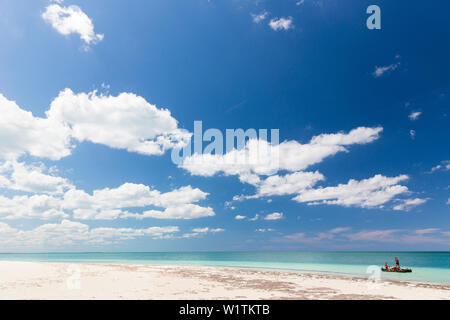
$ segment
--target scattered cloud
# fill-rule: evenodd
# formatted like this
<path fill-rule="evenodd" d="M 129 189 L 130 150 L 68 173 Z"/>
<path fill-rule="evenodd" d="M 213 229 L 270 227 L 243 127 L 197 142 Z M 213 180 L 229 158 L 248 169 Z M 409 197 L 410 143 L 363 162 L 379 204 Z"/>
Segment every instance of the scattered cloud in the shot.
<path fill-rule="evenodd" d="M 346 227 L 338 227 L 333 229 L 332 228 L 329 232 L 332 234 L 335 234 L 345 232 L 350 230 L 352 228 Z"/>
<path fill-rule="evenodd" d="M 58 122 L 66 124 L 71 130 L 71 136 L 81 142 L 86 141 L 106 145 L 112 148 L 122 149 L 147 155 L 162 155 L 167 149 L 184 146 L 192 135 L 184 130 L 178 128 L 178 121 L 171 116 L 169 109 L 159 109 L 141 97 L 131 93 L 122 93 L 117 96 L 110 96 L 98 95 L 96 91 L 76 94 L 69 89 L 65 89 L 52 101 L 50 110 L 46 112 L 48 117 Z"/>
<path fill-rule="evenodd" d="M 259 23 L 266 19 L 268 15 L 268 12 L 266 11 L 264 11 L 258 14 L 253 14 L 253 13 L 251 14 L 253 22 L 255 23 Z"/>
<path fill-rule="evenodd" d="M 260 229 L 256 229 L 255 232 L 263 232 L 261 233 L 267 232 L 271 232 L 275 231 L 275 229 L 269 228 L 258 228 Z"/>
<path fill-rule="evenodd" d="M 274 212 L 274 213 L 269 214 L 265 216 L 264 220 L 268 220 L 270 221 L 275 220 L 279 220 L 283 218 L 283 213 Z"/>
<path fill-rule="evenodd" d="M 255 184 L 259 183 L 259 175 L 272 175 L 279 170 L 285 170 L 293 172 L 302 170 L 314 164 L 322 162 L 325 158 L 336 154 L 340 152 L 348 152 L 346 146 L 358 144 L 367 144 L 379 138 L 379 135 L 383 129 L 380 127 L 369 128 L 365 127 L 359 127 L 347 133 L 323 134 L 313 137 L 308 144 L 301 144 L 295 140 L 285 141 L 277 145 L 273 145 L 262 139 L 250 139 L 243 149 L 235 149 L 223 155 L 217 154 L 201 154 L 195 153 L 191 156 L 186 158 L 179 166 L 188 171 L 193 175 L 206 176 L 212 176 L 222 171 L 226 175 L 238 175 L 241 181 L 248 183 Z"/>
<path fill-rule="evenodd" d="M 236 215 L 235 218 L 237 220 L 243 220 L 247 218 L 246 216 L 238 215 Z"/>
<path fill-rule="evenodd" d="M 380 77 L 383 75 L 387 72 L 395 70 L 398 68 L 399 64 L 390 64 L 392 65 L 377 67 L 375 67 L 375 71 L 373 72 L 373 76 L 376 78 Z"/>
<path fill-rule="evenodd" d="M 423 112 L 415 111 L 417 112 L 413 112 L 408 116 L 411 121 L 413 121 L 417 120 L 422 113 Z"/>
<path fill-rule="evenodd" d="M 106 188 L 99 190 L 94 190 L 92 196 L 83 191 L 74 189 L 68 191 L 64 196 L 63 207 L 66 209 L 73 210 L 74 217 L 78 219 L 106 219 L 129 218 L 143 219 L 145 218 L 168 219 L 191 219 L 214 216 L 215 214 L 212 208 L 200 206 L 194 203 L 204 199 L 209 194 L 190 186 L 182 187 L 166 193 L 162 193 L 147 186 L 140 184 L 126 183 L 115 189 Z M 141 213 L 130 213 L 126 208 L 144 207 L 151 206 L 164 208 L 164 210 L 146 210 Z"/>
<path fill-rule="evenodd" d="M 34 195 L 30 196 L 26 195 L 17 195 L 10 198 L 0 195 L 0 218 L 7 219 L 37 219 L 46 220 L 67 218 L 69 215 L 62 210 L 61 203 L 61 199 L 52 196 L 39 194 L 41 195 Z"/>
<path fill-rule="evenodd" d="M 441 229 L 437 228 L 427 228 L 425 229 L 420 229 L 415 231 L 415 233 L 420 235 L 436 233 L 437 232 Z"/>
<path fill-rule="evenodd" d="M 223 232 L 226 230 L 222 228 L 215 228 L 212 229 L 208 227 L 203 227 L 205 228 L 194 228 L 191 233 L 187 233 L 183 234 L 180 238 L 192 238 L 201 236 L 210 233 L 208 234 L 213 233 Z"/>
<path fill-rule="evenodd" d="M 255 221 L 259 219 L 259 214 L 256 214 L 253 218 L 249 218 L 249 221 Z"/>
<path fill-rule="evenodd" d="M 417 206 L 425 203 L 430 199 L 426 199 L 416 198 L 414 199 L 409 199 L 401 200 L 401 203 L 393 207 L 394 210 L 404 211 L 408 211 Z"/>
<path fill-rule="evenodd" d="M 402 244 L 424 244 L 426 243 L 433 244 L 450 245 L 449 232 L 441 232 L 437 235 L 436 232 L 430 232 L 431 228 L 425 231 L 423 230 L 407 231 L 398 229 L 386 230 L 362 231 L 355 234 L 348 235 L 348 238 L 353 241 L 361 241 L 382 242 Z"/>
<path fill-rule="evenodd" d="M 87 46 L 91 45 L 103 40 L 104 36 L 103 34 L 96 34 L 94 31 L 94 26 L 92 21 L 81 9 L 81 8 L 75 5 L 71 5 L 67 7 L 60 6 L 59 4 L 52 4 L 47 6 L 44 13 L 42 13 L 42 18 L 54 28 L 59 33 L 66 36 L 74 33 L 79 35 L 81 40 L 84 41 Z"/>
<path fill-rule="evenodd" d="M 114 189 L 94 190 L 92 195 L 77 189 L 65 178 L 56 176 L 41 166 L 33 166 L 17 161 L 20 156 L 28 155 L 55 160 L 70 155 L 73 147 L 72 141 L 88 141 L 143 154 L 162 154 L 166 149 L 182 145 L 191 134 L 178 128 L 178 124 L 167 109 L 159 109 L 149 103 L 143 98 L 130 93 L 123 93 L 115 97 L 111 96 L 97 95 L 96 92 L 75 94 L 69 89 L 65 89 L 53 100 L 45 118 L 34 117 L 32 113 L 21 109 L 14 101 L 10 101 L 0 94 L 0 110 L 4 115 L 0 120 L 0 188 L 36 194 L 30 195 L 15 195 L 11 197 L 1 196 L 0 207 L 0 216 L 7 219 L 27 218 L 48 219 L 67 218 L 70 213 L 77 219 L 153 218 L 166 219 L 189 219 L 214 216 L 213 208 L 200 206 L 195 203 L 206 198 L 207 194 L 198 189 L 188 186 L 164 193 L 151 189 L 147 186 L 128 183 Z M 149 206 L 155 207 L 140 213 L 134 213 L 125 209 Z"/>
<path fill-rule="evenodd" d="M 44 172 L 45 168 L 43 165 L 39 166 L 33 166 L 15 161 L 5 161 L 0 167 L 0 188 L 7 188 L 7 189 L 34 193 L 57 194 L 62 194 L 67 190 L 73 188 L 73 186 L 67 179 L 49 174 Z"/>
<path fill-rule="evenodd" d="M 226 231 L 224 229 L 220 228 L 210 229 L 212 228 L 207 227 L 203 228 L 195 228 L 191 230 L 197 233 L 214 233 Z"/>
<path fill-rule="evenodd" d="M 285 30 L 285 31 L 290 29 L 294 28 L 293 22 L 293 18 L 291 17 L 285 18 L 281 17 L 283 18 L 275 18 L 270 20 L 269 25 L 272 29 L 276 31 Z"/>
<path fill-rule="evenodd" d="M 310 205 L 337 205 L 349 207 L 374 208 L 383 208 L 385 204 L 395 199 L 396 196 L 409 193 L 408 187 L 398 184 L 408 179 L 408 176 L 402 175 L 395 177 L 387 177 L 379 174 L 367 179 L 359 181 L 351 179 L 345 184 L 341 184 L 333 187 L 323 187 L 313 188 L 318 181 L 324 180 L 324 178 L 319 172 L 297 172 L 283 177 L 275 175 L 255 185 L 257 189 L 257 194 L 248 196 L 242 195 L 233 197 L 233 201 L 239 201 L 275 195 L 296 195 L 293 200 Z M 425 203 L 428 199 L 417 199 L 396 200 L 401 202 L 393 207 L 394 210 L 403 210 L 407 211 L 416 206 Z"/>
<path fill-rule="evenodd" d="M 410 130 L 409 134 L 410 132 L 410 137 L 413 139 L 415 139 L 416 134 L 415 130 Z"/>
<path fill-rule="evenodd" d="M 387 73 L 391 72 L 395 70 L 400 66 L 400 62 L 397 62 L 392 64 L 384 66 L 376 66 L 375 69 L 372 74 L 375 78 L 378 78 L 382 76 Z M 397 54 L 395 57 L 397 60 L 401 58 L 400 55 Z"/>
<path fill-rule="evenodd" d="M 146 155 L 162 155 L 167 149 L 184 146 L 191 137 L 191 133 L 179 128 L 177 120 L 172 117 L 168 109 L 159 109 L 155 106 L 150 104 L 143 98 L 131 93 L 122 93 L 117 96 L 111 96 L 97 95 L 97 92 L 75 94 L 69 89 L 65 89 L 52 101 L 50 109 L 46 113 L 46 118 L 33 117 L 32 113 L 20 108 L 14 101 L 10 101 L 0 94 L 0 112 L 4 115 L 0 119 L 0 159 L 13 160 L 25 154 L 53 160 L 58 160 L 71 154 L 74 139 L 81 142 L 87 141 Z"/>
<path fill-rule="evenodd" d="M 352 229 L 348 227 L 338 227 L 333 229 L 323 232 L 316 233 L 315 235 L 309 236 L 305 233 L 302 232 L 283 236 L 281 239 L 276 239 L 276 241 L 287 242 L 311 243 L 320 242 L 326 240 L 331 240 L 335 238 L 338 234 L 344 233 Z"/>
<path fill-rule="evenodd" d="M 303 242 L 307 240 L 306 234 L 304 233 L 296 233 L 294 234 L 286 235 L 283 237 L 284 238 L 279 240 L 286 240 L 294 242 Z"/>
<path fill-rule="evenodd" d="M 392 235 L 401 231 L 402 230 L 396 229 L 393 229 L 389 230 L 382 230 L 366 231 L 362 231 L 357 233 L 351 234 L 348 235 L 348 238 L 353 241 L 372 241 L 389 242 L 388 238 L 389 239 L 392 239 Z"/>
<path fill-rule="evenodd" d="M 433 228 L 414 230 L 391 229 L 383 230 L 365 230 L 357 232 L 351 232 L 350 228 L 342 227 L 344 228 L 336 228 L 328 231 L 309 234 L 302 232 L 285 235 L 280 238 L 272 239 L 276 242 L 301 243 L 316 245 L 322 244 L 328 247 L 333 244 L 334 245 L 345 244 L 349 242 L 368 243 L 374 242 L 379 243 L 407 244 L 429 244 L 450 245 L 450 232 L 441 230 L 437 228 Z"/>
<path fill-rule="evenodd" d="M 20 230 L 12 227 L 5 223 L 0 222 L 0 244 L 1 249 L 10 251 L 15 249 L 26 250 L 31 248 L 36 249 L 43 249 L 47 250 L 51 248 L 66 247 L 74 245 L 103 245 L 120 242 L 146 236 L 156 239 L 179 232 L 179 228 L 175 226 L 159 227 L 152 227 L 140 229 L 126 228 L 105 228 L 107 227 L 91 228 L 85 224 L 64 219 L 61 223 L 51 224 L 45 224 L 30 230 Z"/>
<path fill-rule="evenodd" d="M 351 178 L 347 184 L 341 184 L 335 187 L 313 188 L 319 182 L 326 179 L 320 172 L 305 172 L 301 170 L 320 162 L 327 157 L 337 153 L 348 151 L 346 146 L 357 144 L 366 144 L 378 139 L 382 128 L 378 127 L 373 128 L 359 127 L 347 133 L 323 134 L 313 137 L 308 144 L 301 144 L 296 141 L 285 141 L 277 145 L 271 145 L 267 141 L 254 139 L 248 141 L 245 147 L 239 150 L 235 149 L 223 155 L 209 154 L 195 154 L 185 159 L 180 166 L 194 175 L 211 176 L 221 171 L 226 175 L 238 175 L 241 182 L 248 183 L 255 186 L 257 190 L 256 195 L 247 195 L 235 196 L 232 200 L 237 201 L 277 195 L 296 195 L 293 200 L 311 205 L 328 204 L 369 208 L 382 208 L 384 204 L 392 200 L 398 195 L 408 192 L 408 188 L 397 183 L 409 179 L 406 175 L 395 177 L 386 177 L 380 174 L 368 179 L 358 181 Z M 406 210 L 417 204 L 419 200 L 415 200 L 396 205 L 396 210 Z M 278 170 L 294 171 L 283 176 L 272 174 Z M 260 156 L 262 150 L 269 150 L 266 157 Z M 263 180 L 262 175 L 270 175 Z M 255 161 L 248 161 L 248 159 L 255 159 Z"/>
<path fill-rule="evenodd" d="M 4 159 L 13 160 L 25 154 L 33 156 L 55 160 L 70 155 L 70 129 L 62 123 L 54 119 L 34 117 L 32 113 L 22 109 L 13 101 L 8 100 L 0 93 L 0 111 L 2 115 L 0 118 L 0 159 Z"/>
<path fill-rule="evenodd" d="M 446 161 L 440 161 L 442 162 L 438 165 L 437 165 L 430 170 L 430 173 L 441 170 L 446 171 L 450 170 L 450 161 L 448 160 L 444 160 Z"/>
<path fill-rule="evenodd" d="M 286 174 L 285 176 L 274 175 L 267 178 L 254 184 L 257 188 L 257 193 L 252 196 L 243 197 L 248 199 L 269 196 L 277 195 L 278 196 L 294 194 L 298 194 L 314 186 L 319 181 L 325 180 L 325 177 L 320 173 L 318 171 L 314 172 L 306 172 L 301 171 L 290 174 Z"/>
<path fill-rule="evenodd" d="M 202 207 L 198 205 L 194 204 L 182 204 L 182 205 L 165 208 L 163 211 L 159 210 L 149 210 L 145 211 L 141 214 L 131 214 L 127 212 L 123 213 L 123 217 L 133 217 L 139 219 L 149 218 L 164 219 L 193 219 L 206 217 L 210 217 L 215 215 L 214 210 L 210 207 Z"/>
<path fill-rule="evenodd" d="M 364 127 L 359 127 L 347 133 L 323 134 L 313 137 L 308 144 L 301 144 L 296 141 L 285 141 L 277 145 L 272 145 L 264 140 L 251 139 L 241 150 L 234 149 L 224 155 L 214 154 L 195 154 L 185 159 L 180 166 L 194 175 L 209 176 L 222 172 L 226 175 L 238 175 L 241 182 L 247 183 L 256 187 L 257 192 L 253 195 L 242 195 L 233 197 L 233 201 L 239 201 L 277 195 L 296 195 L 293 200 L 310 205 L 326 204 L 331 205 L 352 206 L 366 208 L 381 208 L 400 194 L 409 193 L 408 188 L 397 183 L 409 179 L 405 174 L 397 177 L 387 177 L 380 174 L 370 178 L 359 181 L 351 179 L 345 184 L 340 184 L 335 187 L 314 187 L 319 182 L 326 179 L 319 171 L 307 172 L 301 171 L 314 164 L 319 163 L 324 159 L 339 152 L 347 152 L 347 146 L 358 144 L 366 144 L 378 139 L 383 129 L 379 127 L 370 128 Z M 421 200 L 410 200 L 395 206 L 395 210 L 408 210 Z M 293 171 L 283 176 L 273 174 L 278 170 Z M 261 156 L 261 150 L 266 150 L 268 156 Z M 269 177 L 263 179 L 264 174 Z"/>
<path fill-rule="evenodd" d="M 200 206 L 196 203 L 205 199 L 208 194 L 197 188 L 193 188 L 189 185 L 164 193 L 143 184 L 126 183 L 114 189 L 107 188 L 96 190 L 89 194 L 82 190 L 77 189 L 64 178 L 43 174 L 40 168 L 30 167 L 17 163 L 8 163 L 0 167 L 0 187 L 9 190 L 29 192 L 33 195 L 17 195 L 10 197 L 0 196 L 0 217 L 6 219 L 54 219 L 67 218 L 71 213 L 75 219 L 86 220 L 110 220 L 120 218 L 132 218 L 141 219 L 146 218 L 169 219 L 190 219 L 214 216 L 213 208 Z M 145 210 L 141 213 L 130 213 L 130 208 L 144 208 L 152 206 L 156 209 Z M 10 179 L 4 173 L 10 168 L 14 169 Z"/>
<path fill-rule="evenodd" d="M 304 191 L 294 198 L 295 201 L 311 205 L 326 204 L 346 206 L 346 207 L 353 206 L 367 208 L 383 207 L 383 205 L 391 200 L 396 196 L 408 192 L 408 188 L 397 183 L 407 180 L 409 176 L 403 175 L 395 177 L 387 177 L 378 174 L 371 178 L 359 181 L 351 179 L 345 184 L 340 184 L 335 187 L 317 188 Z"/>

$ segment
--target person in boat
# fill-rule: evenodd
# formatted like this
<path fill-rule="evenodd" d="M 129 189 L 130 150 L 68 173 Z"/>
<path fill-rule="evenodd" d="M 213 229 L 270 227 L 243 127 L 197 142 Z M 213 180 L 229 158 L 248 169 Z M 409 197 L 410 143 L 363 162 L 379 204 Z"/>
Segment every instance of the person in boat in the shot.
<path fill-rule="evenodd" d="M 384 267 L 385 270 L 389 270 L 390 268 L 390 267 L 387 263 L 386 261 Z"/>
<path fill-rule="evenodd" d="M 395 265 L 396 263 L 395 270 L 400 270 L 399 259 L 396 257 L 394 257 Z"/>

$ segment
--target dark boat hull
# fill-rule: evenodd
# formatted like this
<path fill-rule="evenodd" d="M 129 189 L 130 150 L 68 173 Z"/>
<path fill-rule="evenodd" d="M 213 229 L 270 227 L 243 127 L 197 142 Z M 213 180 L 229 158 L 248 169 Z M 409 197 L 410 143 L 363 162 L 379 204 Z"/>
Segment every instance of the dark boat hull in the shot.
<path fill-rule="evenodd" d="M 390 272 L 405 273 L 409 273 L 413 271 L 410 269 L 404 269 L 394 270 L 390 270 L 382 268 L 381 270 L 384 272 Z"/>

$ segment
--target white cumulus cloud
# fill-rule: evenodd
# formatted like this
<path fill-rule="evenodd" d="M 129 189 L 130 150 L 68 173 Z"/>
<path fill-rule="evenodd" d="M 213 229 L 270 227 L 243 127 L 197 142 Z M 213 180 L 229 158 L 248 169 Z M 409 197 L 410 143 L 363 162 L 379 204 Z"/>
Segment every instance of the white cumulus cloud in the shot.
<path fill-rule="evenodd" d="M 278 220 L 283 218 L 283 213 L 275 212 L 270 214 L 269 214 L 265 216 L 264 220 Z"/>
<path fill-rule="evenodd" d="M 194 228 L 191 233 L 187 233 L 183 234 L 180 238 L 189 238 L 198 237 L 207 234 L 212 234 L 225 231 L 225 229 L 221 228 L 213 228 L 206 227 L 202 228 Z"/>
<path fill-rule="evenodd" d="M 262 233 L 266 232 L 270 232 L 275 231 L 274 229 L 270 228 L 259 228 L 254 231 L 256 232 L 262 232 Z"/>
<path fill-rule="evenodd" d="M 408 211 L 413 208 L 419 205 L 426 203 L 429 200 L 427 199 L 416 198 L 414 199 L 409 199 L 401 200 L 401 203 L 393 207 L 394 210 L 403 211 Z"/>
<path fill-rule="evenodd" d="M 61 6 L 58 4 L 52 4 L 47 6 L 41 17 L 54 28 L 58 32 L 63 35 L 69 35 L 75 33 L 79 35 L 81 40 L 82 40 L 88 45 L 94 44 L 104 39 L 104 34 L 96 34 L 94 31 L 94 26 L 92 21 L 81 9 L 81 8 L 75 5 L 71 5 L 67 7 Z"/>
<path fill-rule="evenodd" d="M 54 119 L 34 117 L 31 112 L 23 110 L 13 101 L 9 100 L 0 93 L 0 112 L 2 115 L 0 118 L 0 158 L 5 159 L 16 159 L 22 155 L 27 154 L 38 157 L 46 158 L 57 160 L 70 154 L 70 129 L 62 123 Z"/>
<path fill-rule="evenodd" d="M 339 205 L 348 207 L 353 206 L 367 208 L 381 207 L 386 203 L 390 201 L 397 195 L 407 193 L 408 188 L 397 183 L 407 180 L 409 176 L 403 175 L 395 177 L 387 177 L 378 174 L 371 178 L 358 181 L 351 178 L 346 184 L 340 184 L 334 187 L 318 188 L 307 190 L 294 197 L 295 201 L 312 205 L 325 204 Z"/>
<path fill-rule="evenodd" d="M 283 176 L 275 175 L 269 177 L 257 184 L 257 194 L 253 196 L 247 196 L 247 198 L 257 198 L 266 196 L 279 195 L 277 196 L 284 195 L 297 194 L 302 192 L 314 186 L 317 182 L 326 179 L 323 175 L 317 171 L 315 172 L 297 172 Z"/>
<path fill-rule="evenodd" d="M 110 228 L 105 227 L 91 228 L 85 224 L 64 219 L 59 223 L 42 225 L 30 230 L 20 230 L 12 227 L 5 223 L 0 222 L 0 249 L 10 251 L 16 249 L 24 250 L 31 249 L 37 250 L 42 249 L 46 250 L 75 245 L 102 245 L 120 242 L 146 236 L 156 239 L 167 237 L 179 232 L 179 228 L 175 226 L 159 227 L 152 227 L 139 229 L 127 228 Z"/>
<path fill-rule="evenodd" d="M 92 196 L 84 191 L 75 189 L 69 190 L 64 196 L 64 209 L 73 210 L 74 217 L 78 219 L 101 219 L 134 218 L 141 219 L 146 218 L 169 219 L 190 219 L 213 216 L 216 215 L 211 207 L 202 207 L 194 203 L 206 198 L 208 194 L 197 188 L 193 188 L 190 186 L 183 187 L 164 193 L 142 184 L 125 183 L 119 187 L 111 189 L 107 188 L 93 191 Z M 125 209 L 129 208 L 142 207 L 152 206 L 163 208 L 163 210 L 157 209 L 146 210 L 141 213 L 132 213 Z"/>
<path fill-rule="evenodd" d="M 0 218 L 7 219 L 39 219 L 44 220 L 65 218 L 70 216 L 62 210 L 62 206 L 61 199 L 46 195 L 34 195 L 30 196 L 26 195 L 14 196 L 10 198 L 0 195 Z"/>
<path fill-rule="evenodd" d="M 106 145 L 113 148 L 117 148 L 148 155 L 163 154 L 167 149 L 184 145 L 191 134 L 184 130 L 178 128 L 178 121 L 172 117 L 170 111 L 166 109 L 159 109 L 155 106 L 147 102 L 144 98 L 131 93 L 122 93 L 117 96 L 111 96 L 97 95 L 96 91 L 76 94 L 71 89 L 65 89 L 52 101 L 50 109 L 47 113 L 48 118 L 65 124 L 70 127 L 72 137 L 80 141 L 88 141 Z"/>
<path fill-rule="evenodd" d="M 448 160 L 444 160 L 446 161 L 441 161 L 441 164 L 435 166 L 431 169 L 430 173 L 432 173 L 436 171 L 441 170 L 447 171 L 450 170 L 450 161 Z"/>
<path fill-rule="evenodd" d="M 281 17 L 283 18 L 275 18 L 270 20 L 269 25 L 273 30 L 277 31 L 284 30 L 288 30 L 293 28 L 293 21 L 292 17 L 285 18 Z"/>
<path fill-rule="evenodd" d="M 389 65 L 383 66 L 376 66 L 375 69 L 372 74 L 374 76 L 372 77 L 378 78 L 382 76 L 387 73 L 391 72 L 395 70 L 400 66 L 400 62 L 398 61 L 395 63 L 393 63 Z M 401 58 L 400 55 L 396 55 L 395 57 L 396 59 L 400 59 Z"/>
<path fill-rule="evenodd" d="M 116 96 L 97 95 L 96 91 L 76 94 L 69 89 L 65 89 L 52 101 L 50 109 L 46 113 L 46 118 L 35 117 L 31 112 L 22 109 L 13 101 L 9 100 L 0 94 L 0 150 L 0 160 L 14 160 L 23 155 L 29 155 L 54 160 L 58 160 L 71 154 L 75 141 L 88 141 L 146 155 L 162 155 L 167 149 L 184 146 L 192 135 L 185 130 L 178 128 L 178 122 L 167 109 L 160 109 L 147 102 L 144 98 L 131 93 L 122 93 Z"/>
<path fill-rule="evenodd" d="M 21 162 L 13 161 L 6 161 L 0 167 L 0 187 L 9 189 L 34 193 L 61 194 L 67 190 L 73 188 L 73 185 L 66 179 L 61 177 L 48 174 L 44 172 L 45 168 L 42 166 L 35 166 L 27 165 Z"/>
<path fill-rule="evenodd" d="M 364 144 L 369 143 L 379 138 L 382 128 L 380 127 L 369 128 L 365 127 L 359 127 L 347 133 L 323 134 L 313 137 L 309 143 L 303 144 L 293 140 L 283 142 L 277 145 L 273 145 L 266 141 L 261 139 L 250 139 L 243 149 L 235 149 L 223 155 L 217 154 L 201 154 L 195 153 L 191 156 L 186 158 L 179 166 L 185 169 L 194 175 L 207 176 L 212 176 L 222 171 L 226 175 L 236 175 L 240 176 L 241 181 L 253 184 L 259 183 L 259 175 L 272 175 L 279 170 L 285 170 L 293 172 L 302 170 L 314 164 L 319 163 L 327 157 L 334 155 L 339 152 L 347 152 L 346 146 L 357 144 Z"/>
<path fill-rule="evenodd" d="M 138 219 L 146 218 L 167 219 L 192 219 L 215 216 L 215 213 L 211 207 L 202 207 L 198 205 L 194 204 L 181 204 L 183 205 L 174 206 L 166 208 L 163 210 L 149 210 L 145 211 L 141 214 L 125 214 L 124 217 L 134 217 Z"/>
<path fill-rule="evenodd" d="M 222 228 L 213 228 L 206 227 L 202 228 L 195 228 L 191 230 L 197 233 L 214 233 L 226 231 Z"/>
<path fill-rule="evenodd" d="M 21 219 L 25 218 L 42 219 L 55 219 L 66 218 L 71 215 L 77 219 L 83 219 L 110 220 L 120 218 L 132 218 L 141 219 L 145 218 L 174 219 L 192 219 L 196 218 L 214 216 L 213 208 L 200 206 L 196 203 L 207 198 L 208 193 L 202 191 L 189 185 L 163 193 L 144 184 L 125 183 L 116 188 L 107 188 L 94 190 L 91 194 L 77 188 L 64 178 L 44 173 L 42 167 L 31 166 L 17 162 L 7 161 L 0 165 L 0 188 L 17 193 L 17 191 L 31 193 L 26 195 L 15 195 L 11 197 L 0 195 L 0 218 L 9 219 Z M 138 207 L 145 212 L 139 213 L 132 213 Z"/>
<path fill-rule="evenodd" d="M 417 120 L 422 113 L 423 112 L 416 111 L 418 112 L 413 112 L 408 116 L 411 121 L 413 121 Z"/>
<path fill-rule="evenodd" d="M 268 12 L 266 11 L 264 11 L 258 14 L 251 14 L 253 22 L 258 23 L 259 23 L 264 20 L 268 16 Z"/>

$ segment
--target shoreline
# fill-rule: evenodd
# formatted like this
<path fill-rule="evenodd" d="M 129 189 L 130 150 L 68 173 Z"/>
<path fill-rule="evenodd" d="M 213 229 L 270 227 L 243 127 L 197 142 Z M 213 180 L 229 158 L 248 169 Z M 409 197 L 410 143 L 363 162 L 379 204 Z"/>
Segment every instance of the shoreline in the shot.
<path fill-rule="evenodd" d="M 310 274 L 327 275 L 339 277 L 356 278 L 367 281 L 369 277 L 369 274 L 365 275 L 359 274 L 354 274 L 346 272 L 311 270 L 306 270 L 285 268 L 269 267 L 247 266 L 231 266 L 216 264 L 218 265 L 198 264 L 177 264 L 153 263 L 145 262 L 147 263 L 125 262 L 113 262 L 107 261 L 103 262 L 99 261 L 52 261 L 30 260 L 0 260 L 0 263 L 5 262 L 49 263 L 61 264 L 100 265 L 121 266 L 119 265 L 130 266 L 139 266 L 143 267 L 147 266 L 162 267 L 198 267 L 232 269 L 238 269 L 260 271 L 265 271 L 284 272 L 298 274 Z M 445 282 L 422 280 L 405 280 L 393 279 L 385 276 L 381 281 L 387 281 L 404 283 L 450 286 L 450 282 Z M 383 277 L 387 274 L 381 273 Z"/>
<path fill-rule="evenodd" d="M 129 264 L 68 262 L 34 262 L 0 261 L 0 299 L 55 299 L 59 300 L 76 299 L 176 299 L 200 300 L 205 299 L 248 299 L 252 300 L 267 299 L 344 299 L 450 299 L 450 284 L 445 284 L 384 279 L 374 283 L 363 277 L 326 273 L 312 273 L 295 271 L 232 267 L 172 265 Z"/>
<path fill-rule="evenodd" d="M 216 265 L 176 264 L 141 263 L 111 262 L 95 262 L 73 261 L 31 261 L 22 260 L 24 261 L 13 260 L 15 261 L 0 260 L 0 263 L 5 262 L 14 262 L 37 263 L 83 265 L 95 265 L 116 266 L 157 267 L 177 267 L 184 268 L 182 267 L 207 268 L 214 268 L 232 270 L 268 271 L 289 273 L 303 275 L 303 274 L 318 275 L 326 275 L 346 278 L 364 280 L 368 280 L 368 275 L 365 277 L 361 275 L 342 272 L 306 270 L 301 270 L 285 268 L 256 267 Z M 417 284 L 436 285 L 446 285 L 450 287 L 450 283 L 428 281 L 402 280 L 385 278 L 380 281 Z"/>

